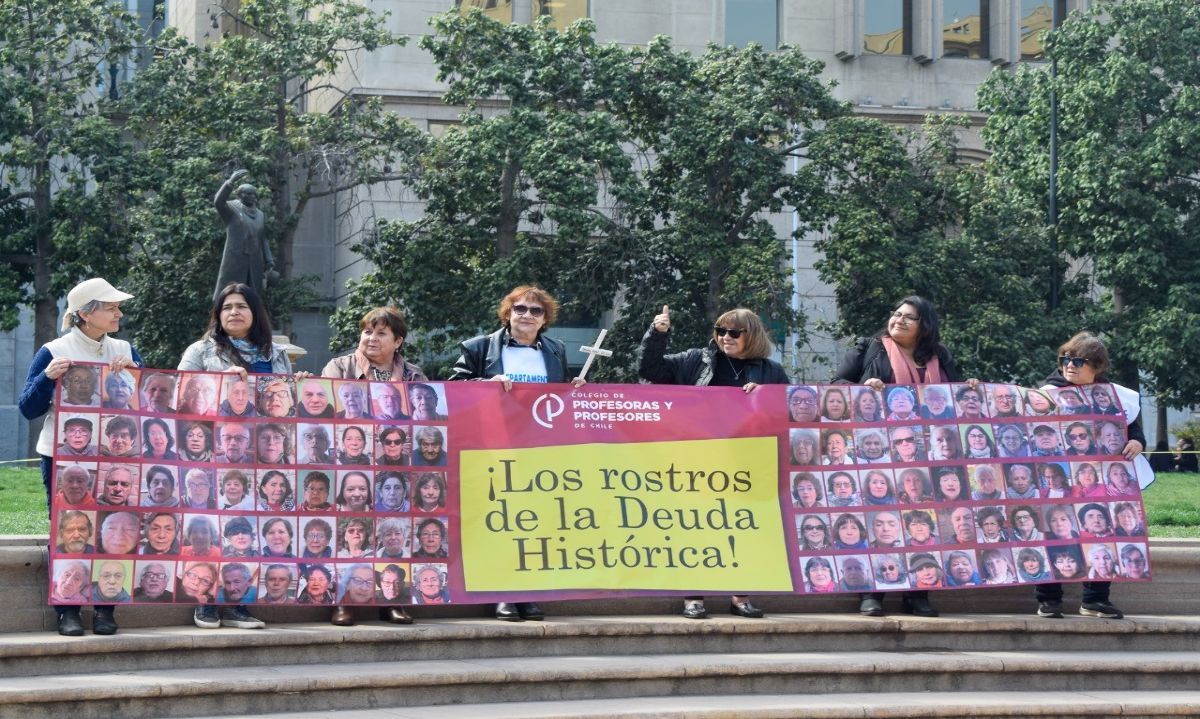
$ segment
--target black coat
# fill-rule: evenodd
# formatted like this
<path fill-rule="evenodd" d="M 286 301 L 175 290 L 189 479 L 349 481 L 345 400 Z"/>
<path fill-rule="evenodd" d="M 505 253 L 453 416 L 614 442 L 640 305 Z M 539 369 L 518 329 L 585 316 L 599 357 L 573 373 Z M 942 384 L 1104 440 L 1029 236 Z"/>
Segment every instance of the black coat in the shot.
<path fill-rule="evenodd" d="M 665 354 L 669 342 L 670 332 L 658 332 L 652 325 L 641 341 L 641 357 L 638 375 L 652 383 L 661 384 L 707 386 L 711 384 L 714 373 L 713 364 L 718 351 L 715 341 L 711 340 L 705 348 L 695 348 L 671 355 Z M 780 364 L 768 358 L 745 360 L 745 383 L 770 384 L 790 384 L 790 380 Z"/>
<path fill-rule="evenodd" d="M 859 338 L 851 349 L 844 356 L 833 381 L 840 384 L 860 384 L 871 378 L 878 378 L 886 384 L 894 384 L 894 374 L 880 336 Z M 952 357 L 944 346 L 939 345 L 936 352 L 940 367 L 950 381 L 959 382 L 962 378 Z"/>
<path fill-rule="evenodd" d="M 502 352 L 511 337 L 506 329 L 501 329 L 488 335 L 477 336 L 460 344 L 462 352 L 453 369 L 450 380 L 484 380 L 504 373 L 502 358 Z M 562 342 L 542 335 L 538 341 L 545 362 L 549 383 L 566 383 L 570 379 L 566 357 L 566 348 Z"/>

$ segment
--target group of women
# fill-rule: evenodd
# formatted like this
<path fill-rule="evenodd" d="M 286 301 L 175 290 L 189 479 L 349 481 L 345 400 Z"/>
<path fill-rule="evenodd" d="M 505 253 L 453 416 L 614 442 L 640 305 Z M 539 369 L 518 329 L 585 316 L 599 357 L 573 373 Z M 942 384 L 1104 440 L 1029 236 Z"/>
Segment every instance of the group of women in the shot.
<path fill-rule="evenodd" d="M 33 360 L 19 406 L 28 419 L 47 416 L 38 447 L 48 502 L 52 495 L 54 387 L 75 361 L 107 362 L 114 375 L 143 362 L 131 345 L 110 335 L 118 330 L 122 303 L 132 297 L 101 279 L 91 279 L 71 290 L 63 328 L 68 333 L 42 347 Z M 717 317 L 707 346 L 667 354 L 671 330 L 670 308 L 664 305 L 642 339 L 639 375 L 650 383 L 741 388 L 747 395 L 766 384 L 785 385 L 790 381 L 782 366 L 770 358 L 774 350 L 762 321 L 749 309 L 734 309 Z M 507 391 L 516 382 L 584 382 L 570 377 L 564 344 L 543 334 L 557 316 L 558 304 L 550 293 L 533 286 L 519 286 L 506 295 L 498 306 L 499 330 L 464 342 L 450 379 L 501 382 Z M 937 314 L 929 301 L 913 296 L 900 301 L 876 336 L 859 340 L 843 360 L 833 382 L 864 384 L 881 391 L 884 384 L 918 385 L 962 381 L 950 351 L 940 344 Z M 263 301 L 250 286 L 234 282 L 216 294 L 207 332 L 184 352 L 177 369 L 246 374 L 292 375 L 294 371 L 283 347 L 272 342 L 272 327 Z M 408 328 L 402 314 L 394 308 L 376 308 L 361 318 L 359 343 L 354 352 L 329 362 L 322 371 L 323 378 L 422 381 L 426 376 L 402 354 Z M 1060 348 L 1060 367 L 1047 378 L 1046 385 L 1059 386 L 1105 381 L 1109 362 L 1102 341 L 1082 332 Z M 207 602 L 196 607 L 194 617 L 197 626 L 258 628 L 265 625 L 242 605 L 215 606 Z M 1082 613 L 1108 617 L 1122 616 L 1108 601 L 1108 582 L 1085 582 Z M 186 434 L 182 448 L 170 447 L 147 426 L 148 452 L 163 459 L 182 449 L 197 457 L 212 452 Z M 536 603 L 498 603 L 496 617 L 512 621 L 543 619 L 544 613 Z M 1038 584 L 1039 615 L 1062 616 L 1061 584 Z M 78 607 L 58 606 L 59 632 L 73 637 L 84 633 Z M 917 615 L 936 616 L 925 591 L 905 591 L 904 607 Z M 117 631 L 112 605 L 97 606 L 92 630 L 102 635 Z M 729 611 L 736 616 L 759 618 L 764 613 L 744 595 L 733 595 Z M 1145 445 L 1138 421 L 1131 422 L 1125 456 L 1131 460 Z M 882 615 L 882 593 L 862 594 L 860 612 L 873 616 Z M 702 596 L 685 597 L 684 617 L 699 619 L 708 616 Z M 895 396 L 886 409 L 900 417 L 915 411 L 913 399 Z M 400 606 L 381 610 L 384 620 L 410 624 L 413 620 Z M 353 624 L 350 607 L 336 606 L 331 621 L 337 625 Z M 796 392 L 788 403 L 816 407 L 816 397 Z M 213 402 L 201 385 L 187 401 Z M 847 413 L 851 408 L 843 404 L 821 408 L 827 413 Z M 879 407 L 854 407 L 854 412 L 880 413 Z M 913 567 L 915 577 L 926 568 Z"/>

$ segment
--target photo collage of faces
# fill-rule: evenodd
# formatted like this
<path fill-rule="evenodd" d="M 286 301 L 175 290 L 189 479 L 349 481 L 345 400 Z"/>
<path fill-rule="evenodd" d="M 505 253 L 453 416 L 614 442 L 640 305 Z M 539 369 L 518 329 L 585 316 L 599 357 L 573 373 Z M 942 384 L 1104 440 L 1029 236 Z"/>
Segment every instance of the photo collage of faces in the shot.
<path fill-rule="evenodd" d="M 451 488 L 447 480 L 448 410 L 444 386 L 439 383 L 399 383 L 276 376 L 127 369 L 116 373 L 104 365 L 74 364 L 58 387 L 52 535 L 51 603 L 408 604 L 449 603 L 448 568 L 457 551 L 451 540 Z"/>
<path fill-rule="evenodd" d="M 796 559 L 806 593 L 946 588 L 1078 580 L 1150 580 L 1144 510 L 1133 464 L 1125 460 L 1126 421 L 1113 387 L 1105 384 L 1038 390 L 1003 384 L 886 385 L 882 392 L 853 385 L 800 385 L 787 387 L 789 422 L 788 474 L 796 537 Z"/>

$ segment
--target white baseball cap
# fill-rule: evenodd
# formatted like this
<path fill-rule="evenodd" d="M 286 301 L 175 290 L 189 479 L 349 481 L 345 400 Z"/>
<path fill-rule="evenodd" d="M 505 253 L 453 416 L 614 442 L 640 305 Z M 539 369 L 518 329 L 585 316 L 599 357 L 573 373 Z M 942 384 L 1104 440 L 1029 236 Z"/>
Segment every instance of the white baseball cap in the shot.
<path fill-rule="evenodd" d="M 101 278 L 93 278 L 77 284 L 68 294 L 68 306 L 63 318 L 62 329 L 67 330 L 72 327 L 71 316 L 92 301 L 106 302 L 121 302 L 132 298 L 132 295 L 122 292 L 113 287 L 109 282 Z"/>

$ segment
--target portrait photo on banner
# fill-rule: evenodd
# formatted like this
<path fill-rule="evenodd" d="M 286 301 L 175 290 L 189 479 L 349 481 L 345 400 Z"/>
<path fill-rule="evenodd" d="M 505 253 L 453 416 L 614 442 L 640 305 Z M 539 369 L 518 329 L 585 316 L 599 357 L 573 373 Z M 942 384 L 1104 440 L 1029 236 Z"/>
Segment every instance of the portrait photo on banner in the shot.
<path fill-rule="evenodd" d="M 450 602 L 450 563 L 457 560 L 455 510 L 449 503 L 450 400 L 441 382 L 394 383 L 142 369 L 111 372 L 106 366 L 81 364 L 59 386 L 53 479 L 51 603 L 402 604 Z"/>

